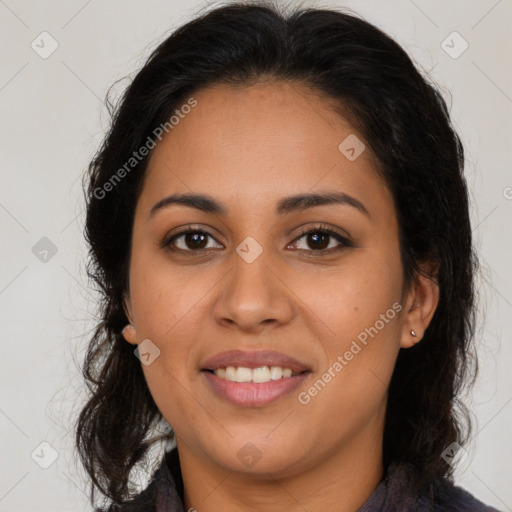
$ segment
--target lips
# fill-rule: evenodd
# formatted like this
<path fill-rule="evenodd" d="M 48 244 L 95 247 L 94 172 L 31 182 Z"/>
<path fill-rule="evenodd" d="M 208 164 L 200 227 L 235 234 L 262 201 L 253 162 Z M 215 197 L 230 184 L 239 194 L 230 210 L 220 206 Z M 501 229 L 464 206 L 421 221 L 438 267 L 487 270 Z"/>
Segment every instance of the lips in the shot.
<path fill-rule="evenodd" d="M 229 366 L 237 367 L 258 368 L 264 366 L 278 366 L 284 368 L 289 368 L 295 373 L 311 371 L 310 366 L 290 356 L 274 351 L 254 351 L 250 352 L 239 350 L 232 350 L 217 354 L 203 362 L 200 366 L 201 370 L 206 370 L 213 371 L 219 368 L 225 368 Z"/>
<path fill-rule="evenodd" d="M 217 397 L 238 407 L 251 408 L 261 408 L 269 405 L 281 399 L 290 398 L 297 390 L 310 376 L 310 372 L 303 372 L 295 376 L 274 380 L 264 383 L 233 382 L 217 377 L 215 374 L 205 370 L 201 372 L 209 388 Z"/>

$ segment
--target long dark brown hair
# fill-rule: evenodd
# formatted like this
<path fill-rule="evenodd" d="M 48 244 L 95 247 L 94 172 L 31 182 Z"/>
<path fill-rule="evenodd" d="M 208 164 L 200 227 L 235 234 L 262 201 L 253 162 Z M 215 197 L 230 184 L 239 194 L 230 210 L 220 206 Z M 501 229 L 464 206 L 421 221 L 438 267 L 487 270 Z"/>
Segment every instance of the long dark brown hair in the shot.
<path fill-rule="evenodd" d="M 111 181 L 118 172 L 185 100 L 200 89 L 216 83 L 248 85 L 257 80 L 282 80 L 304 84 L 333 100 L 334 108 L 362 133 L 379 161 L 379 171 L 393 195 L 398 219 L 404 282 L 409 285 L 421 272 L 422 262 L 438 263 L 437 281 L 441 292 L 438 307 L 420 345 L 400 351 L 390 386 L 383 445 L 384 468 L 392 462 L 413 464 L 418 470 L 417 485 L 443 476 L 450 479 L 452 468 L 441 457 L 443 450 L 455 440 L 462 446 L 470 431 L 470 417 L 458 398 L 465 383 L 473 382 L 476 367 L 469 355 L 475 329 L 474 278 L 478 261 L 472 245 L 463 146 L 451 123 L 448 108 L 436 86 L 418 70 L 404 50 L 381 30 L 352 14 L 324 9 L 298 8 L 289 13 L 271 3 L 231 3 L 202 14 L 173 33 L 155 49 L 112 110 L 111 128 L 89 166 L 85 187 L 87 207 L 86 238 L 90 247 L 89 275 L 101 293 L 101 319 L 90 341 L 82 371 L 91 394 L 76 421 L 76 445 L 81 459 L 91 479 L 91 501 L 97 490 L 116 503 L 131 497 L 130 472 L 144 460 L 155 440 L 155 428 L 163 418 L 151 396 L 138 360 L 120 332 L 128 322 L 122 300 L 128 288 L 128 274 L 133 217 L 148 159 L 147 155 L 119 180 Z"/>

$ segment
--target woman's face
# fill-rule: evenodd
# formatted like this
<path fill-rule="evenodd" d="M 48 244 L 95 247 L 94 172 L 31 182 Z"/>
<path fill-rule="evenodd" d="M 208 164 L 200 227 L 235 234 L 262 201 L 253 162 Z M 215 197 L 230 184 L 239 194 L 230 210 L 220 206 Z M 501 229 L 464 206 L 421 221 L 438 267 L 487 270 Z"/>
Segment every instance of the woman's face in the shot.
<path fill-rule="evenodd" d="M 153 151 L 135 214 L 127 307 L 134 330 L 125 331 L 126 341 L 139 344 L 144 374 L 156 404 L 177 435 L 181 458 L 185 454 L 231 471 L 288 476 L 336 456 L 354 458 L 370 449 L 379 458 L 387 391 L 399 348 L 413 345 L 412 328 L 420 339 L 436 306 L 419 293 L 402 296 L 403 280 L 396 213 L 392 196 L 376 172 L 372 152 L 360 133 L 335 114 L 326 101 L 297 85 L 262 83 L 242 89 L 218 84 L 193 95 L 198 104 L 183 115 Z M 227 373 L 237 380 L 268 380 L 273 366 L 294 369 L 294 377 L 281 376 L 275 368 L 269 382 L 233 382 L 210 371 L 234 365 Z M 209 211 L 202 200 L 189 205 L 165 199 L 175 194 L 201 195 L 218 204 L 219 211 Z M 285 198 L 313 194 L 336 195 L 345 201 L 317 203 Z M 208 364 L 215 355 L 234 350 L 245 352 L 246 358 L 236 360 L 231 357 Z M 322 229 L 332 230 L 335 235 L 322 234 Z M 269 370 L 248 370 L 267 365 Z"/>

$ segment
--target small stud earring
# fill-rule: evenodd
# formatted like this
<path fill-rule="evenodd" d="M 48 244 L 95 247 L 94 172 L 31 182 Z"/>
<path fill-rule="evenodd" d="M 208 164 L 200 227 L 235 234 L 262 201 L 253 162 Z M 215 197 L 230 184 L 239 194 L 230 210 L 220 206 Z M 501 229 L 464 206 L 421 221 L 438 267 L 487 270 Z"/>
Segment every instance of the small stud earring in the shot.
<path fill-rule="evenodd" d="M 418 338 L 414 340 L 413 343 L 415 345 L 421 341 L 417 336 L 414 330 L 410 330 L 410 334 L 415 338 Z"/>

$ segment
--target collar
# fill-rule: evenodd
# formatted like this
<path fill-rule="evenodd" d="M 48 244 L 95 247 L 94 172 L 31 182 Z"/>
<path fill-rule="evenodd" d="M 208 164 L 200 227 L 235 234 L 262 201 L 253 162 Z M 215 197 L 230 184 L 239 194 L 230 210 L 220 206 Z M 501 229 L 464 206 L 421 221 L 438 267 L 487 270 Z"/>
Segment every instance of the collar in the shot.
<path fill-rule="evenodd" d="M 465 490 L 455 486 L 443 478 L 424 486 L 421 490 L 415 490 L 413 485 L 416 470 L 410 465 L 392 463 L 387 469 L 382 480 L 363 505 L 356 512 L 431 512 L 451 510 L 470 510 L 474 512 L 499 512 L 495 509 L 486 506 Z M 184 512 L 183 484 L 177 447 L 165 454 L 147 489 L 140 494 L 132 501 L 118 509 L 114 507 L 107 512 Z"/>

